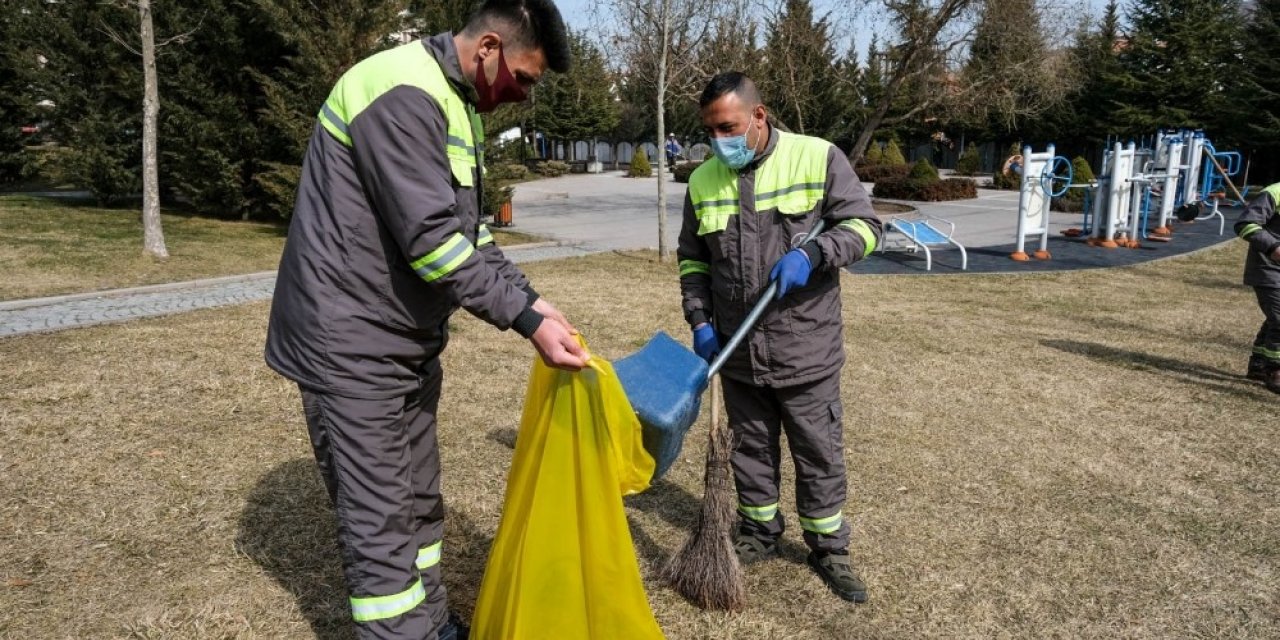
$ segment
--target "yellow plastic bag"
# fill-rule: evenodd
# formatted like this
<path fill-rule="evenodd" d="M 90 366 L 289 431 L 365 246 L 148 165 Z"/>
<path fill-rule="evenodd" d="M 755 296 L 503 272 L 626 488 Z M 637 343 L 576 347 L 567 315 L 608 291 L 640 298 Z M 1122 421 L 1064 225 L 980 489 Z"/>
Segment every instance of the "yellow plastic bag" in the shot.
<path fill-rule="evenodd" d="M 469 637 L 479 640 L 636 640 L 663 637 L 646 599 L 621 497 L 646 489 L 656 464 L 643 447 L 640 426 L 610 363 L 593 357 L 588 368 L 576 374 L 555 370 L 536 360 L 530 380 L 499 527 L 485 571 Z"/>

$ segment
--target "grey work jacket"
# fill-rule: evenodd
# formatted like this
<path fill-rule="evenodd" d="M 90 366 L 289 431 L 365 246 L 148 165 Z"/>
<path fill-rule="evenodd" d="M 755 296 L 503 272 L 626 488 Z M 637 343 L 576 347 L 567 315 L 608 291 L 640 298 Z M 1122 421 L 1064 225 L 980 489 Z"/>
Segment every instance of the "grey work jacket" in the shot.
<path fill-rule="evenodd" d="M 1257 287 L 1280 287 L 1280 266 L 1270 259 L 1270 253 L 1280 246 L 1280 217 L 1276 212 L 1277 198 L 1280 194 L 1280 182 L 1266 188 L 1262 194 L 1250 202 L 1242 212 L 1234 226 L 1235 233 L 1249 243 L 1250 247 L 1246 260 L 1243 280 L 1246 285 Z"/>
<path fill-rule="evenodd" d="M 342 143 L 318 123 L 310 140 L 271 309 L 265 353 L 266 362 L 279 373 L 315 391 L 360 398 L 391 398 L 416 390 L 421 370 L 446 347 L 448 319 L 460 306 L 501 329 L 514 328 L 527 338 L 542 320 L 530 307 L 536 297 L 526 278 L 492 242 L 485 242 L 479 222 L 480 171 L 475 172 L 475 189 L 459 186 L 446 155 L 447 122 L 439 102 L 408 79 L 422 69 L 396 68 L 407 80 L 383 93 L 348 124 L 351 146 Z M 428 283 L 414 271 L 410 262 L 427 254 L 460 233 L 477 249 L 446 276 Z M 408 46 L 424 46 L 460 96 L 474 104 L 476 92 L 463 76 L 451 33 L 444 33 Z"/>
<path fill-rule="evenodd" d="M 739 210 L 724 230 L 699 236 L 699 223 L 691 198 L 686 195 L 677 255 L 680 260 L 692 260 L 710 264 L 709 274 L 693 273 L 680 277 L 684 315 L 691 326 L 711 320 L 723 343 L 738 327 L 768 285 L 771 267 L 810 230 L 819 215 L 826 221 L 827 229 L 805 248 L 814 266 L 807 284 L 771 305 L 721 371 L 725 376 L 757 386 L 784 387 L 807 383 L 835 373 L 844 361 L 839 270 L 871 253 L 883 232 L 866 191 L 843 154 L 833 145 L 829 145 L 824 197 L 805 215 L 782 215 L 777 209 L 755 210 L 755 175 L 757 168 L 770 161 L 779 139 L 772 126 L 765 152 L 738 173 Z M 862 235 L 840 223 L 860 218 L 875 236 L 869 247 Z"/>

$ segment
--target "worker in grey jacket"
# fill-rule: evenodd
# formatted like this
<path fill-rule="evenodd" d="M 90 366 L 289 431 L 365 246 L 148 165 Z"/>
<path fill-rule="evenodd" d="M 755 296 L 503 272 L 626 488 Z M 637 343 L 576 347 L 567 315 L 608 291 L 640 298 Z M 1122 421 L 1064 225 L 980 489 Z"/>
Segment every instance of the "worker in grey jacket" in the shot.
<path fill-rule="evenodd" d="M 265 355 L 269 366 L 299 385 L 314 452 L 338 518 L 338 535 L 359 638 L 465 638 L 466 627 L 449 616 L 440 571 L 444 520 L 435 416 L 443 374 L 440 362 L 450 316 L 460 307 L 500 329 L 511 329 L 529 340 L 548 365 L 576 371 L 587 359 L 565 317 L 534 291 L 525 275 L 503 255 L 480 220 L 485 135 L 479 115 L 502 103 L 522 101 L 547 68 L 565 72 L 570 57 L 561 16 L 550 0 L 490 0 L 479 7 L 460 34 L 444 33 L 375 54 L 346 71 L 321 107 L 306 156 L 272 306 Z"/>
<path fill-rule="evenodd" d="M 1265 188 L 1260 196 L 1251 201 L 1242 212 L 1234 226 L 1237 235 L 1250 243 L 1244 273 L 1244 284 L 1254 288 L 1259 305 L 1265 317 L 1264 321 L 1255 338 L 1247 372 L 1247 378 L 1263 381 L 1269 391 L 1280 393 L 1280 219 L 1276 209 L 1280 199 L 1280 182 Z"/>
<path fill-rule="evenodd" d="M 770 281 L 777 280 L 779 301 L 769 308 L 735 353 L 729 356 L 720 375 L 729 422 L 737 444 L 732 459 L 739 502 L 740 522 L 734 543 L 740 559 L 747 563 L 775 556 L 785 520 L 779 510 L 780 434 L 786 434 L 796 471 L 796 506 L 805 542 L 810 547 L 809 564 L 832 590 L 847 601 L 866 601 L 866 588 L 851 567 L 848 552 L 850 529 L 843 511 L 846 494 L 840 375 L 844 359 L 839 271 L 873 252 L 883 231 L 867 193 L 842 153 L 827 141 L 780 131 L 769 125 L 766 110 L 751 79 L 734 71 L 714 77 L 701 95 L 701 118 L 716 154 L 690 176 L 678 251 L 684 314 L 692 329 L 695 351 L 710 362 L 727 336 L 735 332 Z M 810 243 L 798 244 L 821 217 L 828 227 Z"/>

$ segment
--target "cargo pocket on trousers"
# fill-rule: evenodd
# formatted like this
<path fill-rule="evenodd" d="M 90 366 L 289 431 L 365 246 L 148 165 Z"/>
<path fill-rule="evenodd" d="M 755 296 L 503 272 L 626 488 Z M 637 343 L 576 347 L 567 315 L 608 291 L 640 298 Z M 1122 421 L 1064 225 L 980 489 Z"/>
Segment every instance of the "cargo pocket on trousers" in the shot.
<path fill-rule="evenodd" d="M 829 441 L 834 450 L 830 454 L 834 456 L 833 461 L 842 460 L 844 451 L 843 442 L 843 410 L 841 400 L 837 400 L 828 406 L 828 413 L 830 420 L 828 427 L 829 431 Z"/>

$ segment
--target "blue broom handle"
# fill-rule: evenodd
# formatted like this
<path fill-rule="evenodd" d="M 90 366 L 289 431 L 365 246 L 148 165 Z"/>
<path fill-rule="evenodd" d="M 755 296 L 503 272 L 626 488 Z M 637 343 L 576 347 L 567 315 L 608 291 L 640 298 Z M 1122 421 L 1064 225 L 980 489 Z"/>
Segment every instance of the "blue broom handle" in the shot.
<path fill-rule="evenodd" d="M 775 278 L 761 295 L 754 307 L 711 364 L 707 375 L 708 379 L 717 374 L 732 353 L 739 345 L 748 333 L 755 325 L 774 298 L 779 284 Z M 802 246 L 815 238 L 824 229 L 825 223 L 820 217 L 812 229 L 797 246 Z"/>

